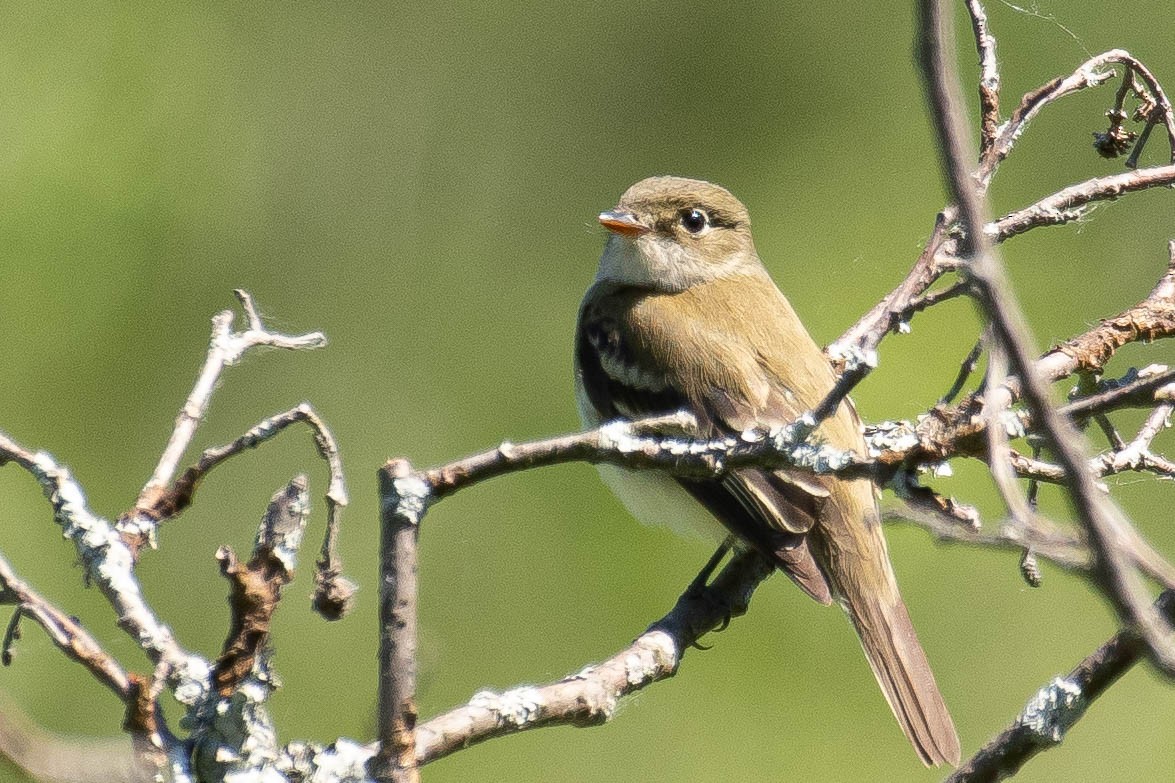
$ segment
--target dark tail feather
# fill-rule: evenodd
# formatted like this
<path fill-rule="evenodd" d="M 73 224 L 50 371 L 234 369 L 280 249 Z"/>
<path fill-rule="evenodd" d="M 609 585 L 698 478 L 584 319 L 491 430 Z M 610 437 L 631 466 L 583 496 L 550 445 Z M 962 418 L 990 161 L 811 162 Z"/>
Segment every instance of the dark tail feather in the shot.
<path fill-rule="evenodd" d="M 873 672 L 884 693 L 895 716 L 924 763 L 929 766 L 947 763 L 957 767 L 960 759 L 960 745 L 953 722 L 940 693 L 905 606 L 895 591 L 892 602 L 877 596 L 846 603 L 846 608 L 852 619 Z"/>

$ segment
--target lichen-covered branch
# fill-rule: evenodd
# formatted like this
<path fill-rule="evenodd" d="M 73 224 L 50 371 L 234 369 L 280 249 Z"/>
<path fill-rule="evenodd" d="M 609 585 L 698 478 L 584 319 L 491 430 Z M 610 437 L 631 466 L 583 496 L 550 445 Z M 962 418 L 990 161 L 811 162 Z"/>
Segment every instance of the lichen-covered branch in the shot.
<path fill-rule="evenodd" d="M 298 476 L 273 496 L 259 527 L 253 554 L 247 563 L 240 563 L 230 547 L 221 546 L 216 555 L 222 574 L 230 581 L 231 628 L 214 670 L 214 681 L 220 697 L 230 696 L 254 667 L 256 659 L 268 642 L 271 620 L 282 595 L 282 590 L 293 578 L 296 559 L 310 511 L 308 483 L 305 476 Z"/>
<path fill-rule="evenodd" d="M 1137 632 L 1125 630 L 1118 633 L 1086 658 L 1065 677 L 1058 677 L 1040 689 L 1030 700 L 1021 714 L 1012 724 L 969 759 L 947 779 L 946 783 L 992 783 L 1013 776 L 1036 754 L 1061 744 L 1068 730 L 1082 718 L 1092 703 L 1124 674 L 1147 655 L 1148 646 Z M 1175 621 L 1175 592 L 1167 591 L 1157 601 L 1156 610 L 1169 621 Z"/>
<path fill-rule="evenodd" d="M 20 635 L 20 618 L 26 617 L 34 621 L 43 628 L 55 645 L 69 658 L 83 665 L 92 675 L 125 703 L 129 703 L 133 697 L 131 679 L 121 665 L 101 647 L 77 620 L 59 609 L 19 578 L 6 559 L 0 556 L 0 604 L 14 605 L 15 611 L 4 637 L 0 658 L 5 666 L 11 665 L 13 657 L 13 645 Z"/>
<path fill-rule="evenodd" d="M 89 510 L 83 491 L 66 468 L 45 452 L 34 452 L 0 432 L 0 467 L 10 462 L 27 470 L 40 484 L 66 537 L 74 542 L 88 583 L 96 585 L 114 608 L 119 626 L 134 638 L 156 667 L 149 678 L 126 672 L 97 646 L 76 621 L 43 601 L 0 561 L 0 599 L 18 606 L 5 643 L 6 658 L 23 616 L 41 623 L 65 654 L 81 662 L 127 704 L 124 726 L 132 736 L 132 780 L 153 780 L 162 775 L 177 783 L 193 780 L 220 780 L 235 770 L 253 773 L 278 758 L 275 735 L 262 705 L 273 685 L 265 661 L 268 622 L 282 586 L 289 580 L 308 508 L 304 479 L 297 479 L 272 505 L 260 532 L 254 558 L 244 567 L 225 549 L 220 555 L 226 571 L 236 586 L 232 632 L 215 674 L 219 692 L 212 688 L 212 669 L 206 660 L 183 649 L 148 605 L 135 575 L 135 551 L 153 535 L 154 520 L 137 507 L 116 526 Z M 334 591 L 320 603 L 338 608 L 349 603 L 353 587 L 341 579 L 335 546 L 338 510 L 347 500 L 338 448 L 333 436 L 310 406 L 305 404 L 267 420 L 233 443 L 207 454 L 176 486 L 142 495 L 140 501 L 153 496 L 171 514 L 189 503 L 199 479 L 221 461 L 263 441 L 294 422 L 307 422 L 331 474 L 327 500 L 329 524 L 318 582 L 321 589 Z M 208 363 L 176 427 L 171 446 L 190 439 L 220 370 L 238 359 L 247 348 L 259 345 L 293 348 L 322 345 L 321 334 L 291 338 L 266 332 L 248 295 L 238 291 L 250 328 L 242 333 L 230 332 L 231 313 L 218 316 Z M 188 741 L 172 736 L 162 721 L 157 701 L 165 687 L 187 708 Z M 169 481 L 174 473 L 174 460 L 165 454 L 154 477 Z M 171 506 L 161 498 L 174 489 Z"/>
<path fill-rule="evenodd" d="M 964 269 L 975 290 L 975 297 L 985 312 L 991 333 L 1005 353 L 1010 367 L 1019 377 L 1023 399 L 1052 451 L 1066 472 L 1067 485 L 1079 520 L 1090 538 L 1099 584 L 1125 623 L 1138 627 L 1156 661 L 1166 672 L 1175 675 L 1175 629 L 1154 611 L 1141 576 L 1127 554 L 1130 540 L 1137 537 L 1125 516 L 1101 491 L 1088 467 L 1084 441 L 1073 423 L 1052 406 L 1046 381 L 1034 367 L 1030 333 L 998 259 L 984 230 L 987 208 L 969 161 L 973 159 L 949 34 L 950 17 L 944 0 L 923 0 L 918 4 L 922 70 L 947 183 L 960 212 L 962 257 L 969 261 Z"/>
<path fill-rule="evenodd" d="M 230 548 L 223 546 L 216 553 L 222 572 L 230 582 L 231 627 L 214 670 L 215 694 L 190 713 L 192 767 L 199 781 L 224 781 L 242 779 L 283 780 L 275 776 L 277 760 L 281 757 L 276 731 L 265 705 L 276 686 L 269 664 L 271 623 L 284 589 L 292 580 L 310 509 L 307 477 L 299 475 L 275 493 L 259 525 L 252 554 L 247 563 L 240 563 Z"/>
<path fill-rule="evenodd" d="M 683 653 L 706 633 L 745 612 L 755 589 L 775 568 L 751 551 L 737 554 L 710 584 L 699 591 L 685 591 L 672 610 L 629 645 L 601 663 L 591 665 L 557 682 L 538 686 L 522 686 L 503 692 L 480 691 L 466 704 L 429 720 L 416 728 L 416 760 L 421 765 L 487 739 L 550 725 L 594 726 L 611 720 L 622 698 L 676 673 Z"/>
<path fill-rule="evenodd" d="M 154 613 L 147 603 L 135 576 L 131 552 L 109 522 L 89 510 L 84 493 L 67 469 L 46 452 L 32 452 L 0 432 L 0 464 L 14 462 L 29 472 L 40 484 L 66 537 L 74 543 L 87 580 L 99 588 L 116 612 L 119 626 L 138 642 L 152 663 L 166 665 L 177 699 L 188 705 L 200 700 L 209 689 L 209 668 L 206 661 L 184 650 L 175 639 L 170 630 Z"/>
<path fill-rule="evenodd" d="M 417 541 L 420 522 L 426 509 L 427 490 L 406 461 L 391 461 L 380 470 L 378 478 L 381 513 L 380 555 L 379 672 L 377 733 L 381 748 L 369 766 L 372 776 L 382 783 L 417 783 L 419 779 L 416 732 L 417 710 L 415 698 L 417 629 Z"/>

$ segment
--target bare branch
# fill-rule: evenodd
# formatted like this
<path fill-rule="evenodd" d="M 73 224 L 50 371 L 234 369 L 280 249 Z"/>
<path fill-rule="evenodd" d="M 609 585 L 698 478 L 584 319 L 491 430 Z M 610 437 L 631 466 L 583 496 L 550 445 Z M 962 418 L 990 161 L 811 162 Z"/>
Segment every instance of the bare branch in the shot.
<path fill-rule="evenodd" d="M 1120 347 L 1138 341 L 1150 342 L 1175 335 L 1175 240 L 1169 244 L 1169 259 L 1166 270 L 1147 297 L 1136 305 L 1111 318 L 1102 320 L 1099 325 L 1051 350 L 1035 362 L 1036 371 L 1047 381 L 1055 382 L 1078 372 L 1100 372 Z M 1008 404 L 1019 395 L 1019 382 L 1015 379 L 1011 379 L 998 389 L 988 391 L 987 398 L 989 404 Z"/>
<path fill-rule="evenodd" d="M 1063 568 L 1087 571 L 1092 567 L 1088 548 L 1078 536 L 1037 515 L 1032 526 L 1018 525 L 1009 520 L 996 524 L 994 532 L 974 526 L 962 525 L 955 519 L 917 507 L 909 505 L 899 509 L 887 510 L 884 515 L 887 522 L 912 524 L 924 529 L 941 542 L 963 544 L 1019 552 L 1029 548 Z"/>
<path fill-rule="evenodd" d="M 1136 170 L 1102 177 L 1096 177 L 1063 189 L 1043 198 L 1031 205 L 1011 213 L 987 225 L 985 230 L 995 241 L 1000 242 L 1034 228 L 1071 222 L 1084 216 L 1086 206 L 1096 202 L 1115 199 L 1127 193 L 1175 184 L 1175 164 Z"/>
<path fill-rule="evenodd" d="M 1124 71 L 1123 81 L 1133 80 L 1132 74 L 1137 74 L 1151 92 L 1155 105 L 1153 120 L 1163 122 L 1167 130 L 1173 162 L 1175 162 L 1175 116 L 1172 112 L 1171 105 L 1157 81 L 1146 67 L 1127 51 L 1115 49 L 1090 58 L 1067 77 L 1059 77 L 1025 95 L 1009 120 L 1001 126 L 993 143 L 984 148 L 977 176 L 981 188 L 986 189 L 999 165 L 1010 153 L 1015 142 L 1033 118 L 1047 105 L 1061 98 L 1089 87 L 1103 84 L 1113 76 L 1112 70 L 1106 70 L 1108 66 L 1121 65 Z"/>
<path fill-rule="evenodd" d="M 1163 365 L 1152 365 L 1140 371 L 1131 370 L 1124 379 L 1108 384 L 1104 384 L 1102 390 L 1078 398 L 1059 409 L 1061 413 L 1071 418 L 1080 425 L 1090 417 L 1100 415 L 1112 410 L 1119 410 L 1130 407 L 1151 407 L 1159 400 L 1169 400 L 1175 397 L 1175 369 L 1169 369 Z M 1118 444 L 1119 449 L 1126 444 Z"/>
<path fill-rule="evenodd" d="M 135 553 L 152 541 L 157 523 L 178 516 L 190 505 L 201 482 L 215 468 L 234 456 L 264 443 L 294 424 L 305 423 L 311 430 L 318 453 L 328 465 L 329 483 L 325 498 L 327 510 L 327 522 L 321 556 L 317 564 L 314 609 L 328 619 L 340 619 L 353 605 L 355 586 L 342 576 L 342 565 L 337 549 L 340 510 L 349 503 L 339 448 L 335 436 L 310 403 L 304 402 L 294 408 L 266 418 L 230 443 L 206 449 L 196 464 L 186 469 L 173 485 L 154 494 L 153 506 L 138 507 L 120 518 L 117 526 L 125 541 Z"/>
<path fill-rule="evenodd" d="M 1070 728 L 1083 717 L 1090 705 L 1108 688 L 1147 654 L 1149 645 L 1132 630 L 1122 630 L 1086 658 L 1064 678 L 1056 678 L 1034 695 L 1018 718 L 998 736 L 992 740 L 947 779 L 946 783 L 989 783 L 1013 776 L 1037 753 L 1059 745 Z M 1169 622 L 1175 620 L 1175 592 L 1167 591 L 1159 599 L 1154 608 Z"/>
<path fill-rule="evenodd" d="M 143 488 L 136 503 L 136 509 L 149 509 L 155 506 L 158 495 L 165 491 L 207 410 L 219 378 L 224 368 L 238 362 L 248 349 L 260 346 L 267 346 L 292 350 L 324 347 L 327 339 L 320 331 L 297 336 L 289 336 L 269 331 L 264 327 L 251 296 L 246 291 L 236 290 L 236 294 L 248 321 L 248 328 L 240 333 L 232 331 L 233 313 L 229 309 L 214 316 L 211 341 L 204 366 L 192 391 L 177 417 L 172 434 L 153 473 Z"/>
<path fill-rule="evenodd" d="M 1025 498 L 1021 496 L 1010 463 L 1009 437 L 1022 435 L 1023 431 L 1016 431 L 1021 422 L 1013 416 L 1006 416 L 1007 409 L 1001 406 L 988 404 L 984 409 L 988 450 L 988 465 L 999 492 L 1013 520 L 1020 526 L 1033 526 L 1035 514 Z M 989 350 L 988 376 L 986 382 L 989 388 L 998 388 L 1005 383 L 1007 376 L 1007 360 L 1004 347 L 1000 342 L 993 340 Z"/>
<path fill-rule="evenodd" d="M 56 646 L 71 659 L 81 664 L 100 682 L 127 704 L 132 698 L 132 689 L 128 674 L 114 658 L 108 654 L 77 620 L 63 612 L 21 580 L 6 560 L 0 555 L 0 604 L 9 604 L 17 607 L 3 644 L 3 663 L 10 666 L 12 641 L 19 635 L 17 621 L 23 616 L 36 621 L 45 631 Z"/>
<path fill-rule="evenodd" d="M 483 740 L 549 725 L 597 726 L 611 719 L 621 699 L 675 673 L 684 652 L 709 631 L 745 613 L 754 590 L 775 568 L 752 551 L 736 555 L 712 582 L 702 590 L 683 593 L 672 610 L 627 647 L 610 658 L 555 683 L 541 686 L 524 686 L 502 693 L 484 692 L 476 694 L 468 704 L 422 723 L 416 730 L 416 761 L 421 765 Z"/>
<path fill-rule="evenodd" d="M 388 783 L 416 783 L 419 779 L 416 731 L 417 709 L 415 701 L 417 625 L 417 537 L 428 491 L 414 475 L 410 465 L 402 460 L 388 462 L 379 472 L 381 515 L 380 627 L 378 721 L 377 730 L 380 748 L 368 767 L 374 779 Z"/>
<path fill-rule="evenodd" d="M 996 55 L 996 41 L 989 28 L 985 10 L 979 0 L 966 0 L 966 7 L 970 17 L 980 63 L 980 77 L 978 83 L 981 119 L 980 154 L 984 155 L 994 144 L 1000 122 L 999 100 L 1000 96 L 1000 77 Z"/>
<path fill-rule="evenodd" d="M 1099 489 L 1088 467 L 1080 432 L 1050 404 L 1048 387 L 1033 365 L 1028 327 L 1009 289 L 1002 267 L 984 232 L 986 205 L 966 161 L 972 160 L 953 54 L 950 50 L 949 16 L 945 10 L 945 0 L 921 0 L 918 7 L 922 68 L 949 188 L 960 209 L 960 220 L 964 233 L 960 246 L 961 256 L 970 259 L 966 269 L 991 325 L 992 333 L 1006 351 L 1010 366 L 1020 378 L 1024 400 L 1066 472 L 1077 515 L 1088 534 L 1096 554 L 1095 565 L 1101 586 L 1125 623 L 1137 625 L 1158 666 L 1175 675 L 1175 632 L 1150 605 L 1143 582 L 1125 553 L 1133 530 L 1121 512 Z"/>

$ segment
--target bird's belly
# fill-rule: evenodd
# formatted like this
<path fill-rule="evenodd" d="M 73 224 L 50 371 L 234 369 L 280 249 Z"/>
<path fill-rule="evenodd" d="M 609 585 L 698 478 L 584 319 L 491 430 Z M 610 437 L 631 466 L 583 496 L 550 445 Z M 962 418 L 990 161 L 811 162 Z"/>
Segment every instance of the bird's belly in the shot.
<path fill-rule="evenodd" d="M 638 521 L 648 525 L 663 525 L 680 534 L 712 541 L 723 541 L 728 533 L 723 525 L 700 504 L 672 477 L 662 472 L 653 470 L 632 470 L 612 465 L 600 464 L 598 470 L 605 483 Z M 580 417 L 586 428 L 599 427 L 603 422 L 587 396 L 581 381 L 577 377 L 576 394 Z"/>
<path fill-rule="evenodd" d="M 663 525 L 682 535 L 718 542 L 726 538 L 727 530 L 672 477 L 659 471 L 649 470 L 636 471 L 611 465 L 599 465 L 598 469 L 605 483 L 639 522 L 651 525 Z"/>

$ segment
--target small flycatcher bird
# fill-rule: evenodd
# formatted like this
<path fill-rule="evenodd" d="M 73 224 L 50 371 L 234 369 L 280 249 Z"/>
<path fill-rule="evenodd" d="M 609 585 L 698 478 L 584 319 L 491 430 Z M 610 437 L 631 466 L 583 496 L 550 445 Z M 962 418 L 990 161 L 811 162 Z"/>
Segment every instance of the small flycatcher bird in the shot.
<path fill-rule="evenodd" d="M 754 247 L 747 208 L 728 191 L 712 183 L 675 177 L 653 177 L 634 184 L 598 221 L 610 231 L 595 280 L 582 302 L 576 337 L 576 387 L 581 416 L 587 426 L 685 410 L 695 415 L 703 436 L 740 433 L 752 427 L 788 424 L 820 403 L 836 382 L 830 365 L 762 264 Z M 959 764 L 958 737 L 896 584 L 881 528 L 875 488 L 868 479 L 848 480 L 787 469 L 740 468 L 714 480 L 675 478 L 663 473 L 601 466 L 602 477 L 640 520 L 728 536 L 768 557 L 812 598 L 826 605 L 836 599 L 851 618 L 873 672 L 896 717 L 924 764 Z M 833 447 L 865 453 L 860 421 L 848 400 L 818 428 L 818 436 Z"/>

